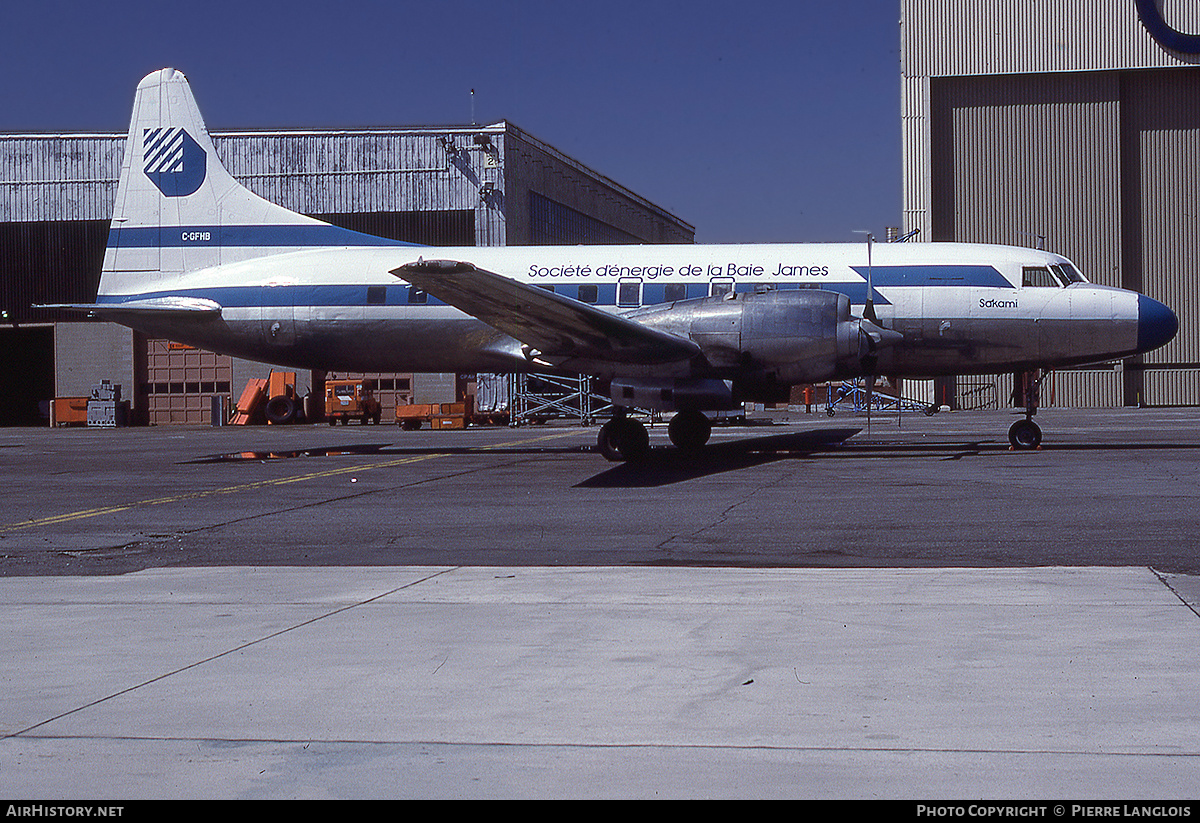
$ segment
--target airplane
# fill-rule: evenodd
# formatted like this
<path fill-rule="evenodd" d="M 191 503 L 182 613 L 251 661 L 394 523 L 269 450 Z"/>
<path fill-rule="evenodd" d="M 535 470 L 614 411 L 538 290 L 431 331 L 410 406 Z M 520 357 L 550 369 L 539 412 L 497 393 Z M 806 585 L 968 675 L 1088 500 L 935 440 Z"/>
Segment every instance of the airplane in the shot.
<path fill-rule="evenodd" d="M 865 378 L 869 392 L 879 374 L 915 378 L 1040 370 L 1106 361 L 1151 351 L 1174 338 L 1179 320 L 1169 307 L 1136 292 L 1089 283 L 1069 259 L 1035 248 L 953 243 L 882 243 L 804 244 L 498 247 L 424 247 L 348 231 L 270 203 L 236 182 L 219 160 L 184 74 L 170 68 L 153 72 L 138 84 L 96 303 L 47 306 L 87 312 L 146 333 L 220 353 L 307 370 L 588 374 L 610 383 L 615 414 L 598 432 L 597 447 L 610 460 L 637 460 L 649 453 L 647 428 L 628 414 L 630 408 L 674 412 L 667 434 L 678 448 L 698 452 L 711 436 L 710 414 L 752 402 L 785 402 L 793 385 Z M 1034 400 L 1008 433 L 1013 448 L 1036 448 L 1042 440 Z"/>

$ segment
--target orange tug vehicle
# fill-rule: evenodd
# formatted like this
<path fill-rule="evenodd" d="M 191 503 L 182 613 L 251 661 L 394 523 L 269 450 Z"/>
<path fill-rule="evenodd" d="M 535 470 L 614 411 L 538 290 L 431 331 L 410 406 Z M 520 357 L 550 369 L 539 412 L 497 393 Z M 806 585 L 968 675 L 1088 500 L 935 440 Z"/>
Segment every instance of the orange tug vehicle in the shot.
<path fill-rule="evenodd" d="M 330 426 L 335 425 L 339 421 L 345 426 L 351 418 L 360 420 L 364 426 L 369 421 L 379 425 L 381 419 L 382 409 L 381 404 L 373 395 L 375 381 L 367 379 L 346 379 L 342 380 L 328 380 L 325 384 L 325 414 Z"/>

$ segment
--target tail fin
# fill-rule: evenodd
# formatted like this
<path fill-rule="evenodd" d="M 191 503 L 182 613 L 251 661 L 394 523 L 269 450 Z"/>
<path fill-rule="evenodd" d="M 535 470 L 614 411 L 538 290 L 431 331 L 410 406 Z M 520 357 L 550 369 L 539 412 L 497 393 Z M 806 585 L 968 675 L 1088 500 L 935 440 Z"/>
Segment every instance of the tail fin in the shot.
<path fill-rule="evenodd" d="M 168 67 L 146 76 L 137 89 L 100 284 L 98 302 L 156 291 L 178 274 L 316 244 L 335 245 L 341 230 L 266 201 L 239 184 L 221 164 L 184 74 Z"/>

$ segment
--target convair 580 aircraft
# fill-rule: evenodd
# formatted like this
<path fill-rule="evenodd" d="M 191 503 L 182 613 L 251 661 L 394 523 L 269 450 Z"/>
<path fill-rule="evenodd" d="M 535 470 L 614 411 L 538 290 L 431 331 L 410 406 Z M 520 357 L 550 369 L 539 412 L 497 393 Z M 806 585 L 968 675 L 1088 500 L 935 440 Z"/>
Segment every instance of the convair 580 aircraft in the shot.
<path fill-rule="evenodd" d="M 361 371 L 586 373 L 610 381 L 618 414 L 599 431 L 598 446 L 609 459 L 639 458 L 649 449 L 646 428 L 620 411 L 628 406 L 677 412 L 668 431 L 680 448 L 699 448 L 711 431 L 705 412 L 786 398 L 791 385 L 883 374 L 914 377 L 1022 371 L 1102 361 L 1149 351 L 1173 339 L 1179 323 L 1169 307 L 1134 292 L 1090 284 L 1067 259 L 1029 248 L 929 243 L 681 246 L 417 247 L 343 230 L 267 202 L 238 184 L 221 165 L 184 75 L 168 68 L 145 77 L 137 90 L 97 302 L 73 306 L 153 335 L 236 356 L 300 368 Z M 1032 447 L 1041 440 L 1030 409 L 1009 433 L 1015 447 Z"/>

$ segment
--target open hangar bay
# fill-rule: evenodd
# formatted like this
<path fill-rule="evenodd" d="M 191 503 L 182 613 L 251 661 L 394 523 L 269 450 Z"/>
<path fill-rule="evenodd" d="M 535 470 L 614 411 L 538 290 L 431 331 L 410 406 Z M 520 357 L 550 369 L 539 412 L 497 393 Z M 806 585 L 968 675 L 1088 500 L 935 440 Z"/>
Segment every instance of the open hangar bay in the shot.
<path fill-rule="evenodd" d="M 1002 412 L 962 412 L 902 417 L 770 413 L 760 426 L 719 428 L 703 459 L 687 459 L 668 445 L 664 426 L 652 427 L 652 456 L 643 465 L 606 463 L 595 451 L 595 428 L 561 426 L 406 432 L 387 426 L 317 427 L 4 430 L 0 435 L 0 465 L 8 503 L 0 530 L 0 574 L 11 575 L 110 574 L 163 566 L 503 565 L 882 566 L 1146 566 L 1173 573 L 1200 574 L 1194 538 L 1199 489 L 1200 416 L 1192 409 L 1048 410 L 1038 416 L 1048 436 L 1040 452 L 1011 453 L 1003 435 L 1012 415 Z"/>

